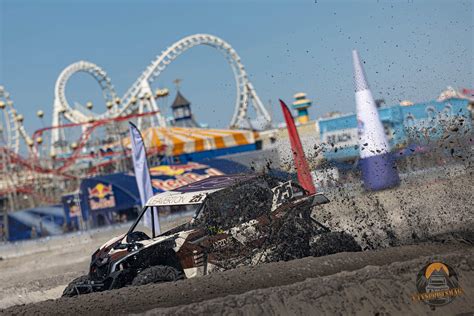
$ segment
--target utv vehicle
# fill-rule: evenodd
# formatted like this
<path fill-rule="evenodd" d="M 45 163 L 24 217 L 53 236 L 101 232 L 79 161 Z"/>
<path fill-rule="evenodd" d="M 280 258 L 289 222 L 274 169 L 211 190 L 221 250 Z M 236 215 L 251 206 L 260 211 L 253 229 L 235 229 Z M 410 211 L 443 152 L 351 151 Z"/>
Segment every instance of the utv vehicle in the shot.
<path fill-rule="evenodd" d="M 211 177 L 152 197 L 127 233 L 111 240 L 98 249 L 92 256 L 89 274 L 73 280 L 63 292 L 63 296 L 70 296 L 119 288 L 130 285 L 141 285 L 149 283 L 167 282 L 204 275 L 243 265 L 251 265 L 271 261 L 288 260 L 310 256 L 320 256 L 343 251 L 361 251 L 360 247 L 351 236 L 340 232 L 333 232 L 311 217 L 311 212 L 314 206 L 330 202 L 323 194 L 310 194 L 293 181 L 284 181 L 268 175 L 225 175 Z M 184 224 L 159 234 L 157 225 L 159 215 L 172 211 L 186 211 L 195 213 L 193 218 Z"/>

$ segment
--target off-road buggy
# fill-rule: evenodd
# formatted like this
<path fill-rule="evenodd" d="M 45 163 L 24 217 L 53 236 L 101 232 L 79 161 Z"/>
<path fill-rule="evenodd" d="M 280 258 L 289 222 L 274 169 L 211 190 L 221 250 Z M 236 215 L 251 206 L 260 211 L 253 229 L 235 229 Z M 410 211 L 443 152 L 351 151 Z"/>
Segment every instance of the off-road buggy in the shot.
<path fill-rule="evenodd" d="M 314 206 L 330 202 L 323 194 L 310 194 L 293 181 L 284 181 L 268 175 L 227 175 L 213 177 L 184 186 L 175 190 L 155 195 L 149 200 L 139 216 L 128 232 L 111 240 L 98 249 L 92 256 L 89 274 L 73 280 L 64 291 L 63 296 L 69 296 L 124 287 L 128 285 L 140 285 L 149 283 L 166 282 L 199 276 L 236 267 L 240 265 L 250 265 L 271 261 L 287 260 L 309 256 L 320 256 L 342 251 L 359 251 L 360 247 L 351 236 L 340 232 L 332 232 L 310 216 Z M 191 221 L 158 235 L 154 225 L 145 225 L 146 219 L 153 224 L 159 215 L 177 211 L 195 212 Z"/>

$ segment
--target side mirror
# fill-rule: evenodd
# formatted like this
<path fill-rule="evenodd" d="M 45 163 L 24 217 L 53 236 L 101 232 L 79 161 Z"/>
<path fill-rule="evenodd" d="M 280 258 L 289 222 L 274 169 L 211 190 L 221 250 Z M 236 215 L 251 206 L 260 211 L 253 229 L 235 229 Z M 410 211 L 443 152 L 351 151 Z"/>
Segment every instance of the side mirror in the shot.
<path fill-rule="evenodd" d="M 134 231 L 132 232 L 127 234 L 127 235 L 126 239 L 127 243 L 134 243 L 138 241 L 147 240 L 151 238 L 143 232 L 139 231 Z"/>
<path fill-rule="evenodd" d="M 312 204 L 313 208 L 315 206 L 329 203 L 330 201 L 325 195 L 321 194 L 316 194 L 313 198 Z"/>

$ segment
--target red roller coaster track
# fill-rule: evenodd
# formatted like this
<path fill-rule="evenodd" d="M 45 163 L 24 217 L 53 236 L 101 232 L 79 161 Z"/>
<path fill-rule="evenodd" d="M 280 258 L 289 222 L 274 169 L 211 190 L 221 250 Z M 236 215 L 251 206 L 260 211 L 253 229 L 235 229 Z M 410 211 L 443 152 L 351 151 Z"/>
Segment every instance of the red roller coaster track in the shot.
<path fill-rule="evenodd" d="M 155 115 L 158 111 L 154 112 L 150 112 L 139 114 L 134 114 L 121 117 L 104 119 L 92 122 L 66 124 L 58 126 L 45 127 L 36 131 L 33 135 L 35 149 L 33 153 L 38 153 L 38 144 L 36 140 L 46 132 L 55 129 L 62 129 L 83 126 L 87 126 L 86 130 L 81 135 L 79 138 L 77 147 L 72 152 L 70 156 L 66 158 L 56 158 L 55 162 L 64 162 L 61 166 L 55 169 L 56 172 L 63 173 L 78 160 L 85 159 L 92 159 L 96 157 L 96 154 L 85 154 L 81 153 L 83 148 L 85 147 L 93 131 L 97 128 L 106 124 L 114 122 L 122 122 L 137 118 Z M 130 150 L 126 149 L 123 151 L 103 154 L 101 157 L 127 156 Z M 165 148 L 160 148 L 149 152 L 148 154 L 155 154 L 162 151 Z M 41 158 L 36 154 L 34 158 L 37 161 Z"/>

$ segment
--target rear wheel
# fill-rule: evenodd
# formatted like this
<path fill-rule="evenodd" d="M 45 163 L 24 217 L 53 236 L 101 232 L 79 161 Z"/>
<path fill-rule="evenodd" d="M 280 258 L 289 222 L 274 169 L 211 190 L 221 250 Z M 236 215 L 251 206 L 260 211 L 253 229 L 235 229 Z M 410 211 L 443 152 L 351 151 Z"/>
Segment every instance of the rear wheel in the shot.
<path fill-rule="evenodd" d="M 326 232 L 313 237 L 310 243 L 310 251 L 311 255 L 316 257 L 328 255 L 333 254 L 340 252 L 352 252 L 361 251 L 362 249 L 352 236 L 346 233 L 342 232 Z"/>
<path fill-rule="evenodd" d="M 76 296 L 82 294 L 90 293 L 91 289 L 88 285 L 89 280 L 90 280 L 88 275 L 84 275 L 77 278 L 70 282 L 63 292 L 62 297 L 71 297 Z"/>
<path fill-rule="evenodd" d="M 184 278 L 183 273 L 174 268 L 170 266 L 165 266 L 157 265 L 159 266 L 154 266 L 147 268 L 142 271 L 133 279 L 132 284 L 134 286 L 143 285 L 151 283 L 171 282 L 179 280 Z"/>

